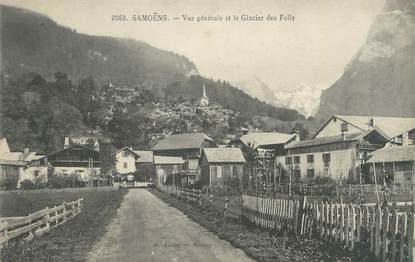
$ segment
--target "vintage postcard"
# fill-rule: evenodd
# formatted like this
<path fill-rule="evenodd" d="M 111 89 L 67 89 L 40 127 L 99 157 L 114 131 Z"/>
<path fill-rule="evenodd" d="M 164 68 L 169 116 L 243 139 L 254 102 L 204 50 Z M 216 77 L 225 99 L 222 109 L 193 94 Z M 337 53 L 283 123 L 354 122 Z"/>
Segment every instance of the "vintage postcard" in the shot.
<path fill-rule="evenodd" d="M 0 0 L 0 261 L 329 261 L 415 261 L 415 0 L 262 0 L 202 0 L 198 1 L 138 0 Z"/>

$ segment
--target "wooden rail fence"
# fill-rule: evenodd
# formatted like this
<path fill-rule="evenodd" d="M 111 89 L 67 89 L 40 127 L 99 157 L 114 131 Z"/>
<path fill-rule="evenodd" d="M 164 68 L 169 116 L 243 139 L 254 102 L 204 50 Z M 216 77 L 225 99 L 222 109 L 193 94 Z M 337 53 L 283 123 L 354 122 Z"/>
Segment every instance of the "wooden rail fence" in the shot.
<path fill-rule="evenodd" d="M 414 250 L 415 245 L 414 240 L 414 215 L 406 212 L 410 207 L 395 204 L 388 207 L 380 207 L 376 205 L 362 205 L 335 203 L 326 203 L 314 200 L 308 201 L 305 196 L 303 200 L 283 199 L 243 195 L 243 214 L 251 223 L 264 228 L 290 231 L 298 235 L 323 239 L 327 241 L 340 243 L 350 249 L 354 249 L 357 243 L 367 246 L 372 254 L 381 261 L 415 261 Z"/>
<path fill-rule="evenodd" d="M 58 226 L 63 224 L 70 219 L 74 217 L 81 212 L 81 207 L 83 199 L 82 198 L 75 201 L 66 203 L 65 201 L 59 206 L 55 206 L 52 208 L 47 207 L 43 209 L 25 216 L 15 217 L 0 217 L 0 248 L 8 244 L 11 240 L 23 239 L 27 241 L 31 240 L 35 237 L 43 234 Z"/>

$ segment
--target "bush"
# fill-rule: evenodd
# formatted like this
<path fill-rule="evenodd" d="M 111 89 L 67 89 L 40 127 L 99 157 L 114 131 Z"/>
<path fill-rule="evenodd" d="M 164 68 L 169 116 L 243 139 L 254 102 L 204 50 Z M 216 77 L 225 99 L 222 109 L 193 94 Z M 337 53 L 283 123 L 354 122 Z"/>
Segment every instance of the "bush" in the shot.
<path fill-rule="evenodd" d="M 32 190 L 36 188 L 34 183 L 30 180 L 26 179 L 21 182 L 20 183 L 20 189 L 27 190 Z"/>
<path fill-rule="evenodd" d="M 54 175 L 49 178 L 48 187 L 51 188 L 65 188 L 80 187 L 84 187 L 86 183 L 80 180 L 79 180 L 78 176 L 74 174 L 73 174 L 69 176 L 63 175 Z"/>
<path fill-rule="evenodd" d="M 330 177 L 325 177 L 317 176 L 314 181 L 316 185 L 331 184 L 336 184 L 336 181 Z"/>

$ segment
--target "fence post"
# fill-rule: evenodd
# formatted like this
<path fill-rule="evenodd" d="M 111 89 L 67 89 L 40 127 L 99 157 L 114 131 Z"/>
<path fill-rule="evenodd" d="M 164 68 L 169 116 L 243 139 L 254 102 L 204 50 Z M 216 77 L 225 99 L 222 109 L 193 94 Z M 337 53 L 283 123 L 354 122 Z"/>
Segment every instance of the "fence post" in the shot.
<path fill-rule="evenodd" d="M 57 226 L 59 222 L 58 217 L 58 208 L 57 210 L 56 206 L 54 206 L 55 212 L 54 211 L 55 219 L 55 226 Z"/>
<path fill-rule="evenodd" d="M 301 236 L 304 232 L 305 218 L 305 210 L 307 201 L 306 196 L 304 196 L 301 204 L 301 208 L 299 213 L 300 217 L 300 223 L 301 227 L 300 230 L 300 234 Z"/>
<path fill-rule="evenodd" d="M 389 223 L 389 213 L 387 207 L 384 207 L 383 210 L 382 237 L 382 241 L 381 239 L 382 244 L 381 253 L 381 257 L 382 261 L 386 261 L 387 257 L 388 247 L 388 241 Z"/>
<path fill-rule="evenodd" d="M 415 231 L 414 225 L 415 227 L 414 218 L 414 213 L 412 212 L 409 213 L 411 214 L 408 222 L 409 222 L 407 234 L 408 242 L 408 260 L 410 261 L 414 261 L 414 229 Z"/>
<path fill-rule="evenodd" d="M 227 213 L 228 206 L 229 202 L 229 198 L 227 196 L 225 199 L 224 211 L 223 214 L 224 219 L 226 217 Z"/>
<path fill-rule="evenodd" d="M 66 211 L 66 201 L 64 201 L 62 205 L 63 205 L 63 213 L 64 215 L 62 219 L 62 223 L 63 223 L 67 220 Z"/>
<path fill-rule="evenodd" d="M 396 238 L 398 231 L 398 214 L 396 204 L 396 202 L 394 202 L 392 208 L 392 214 L 391 233 L 391 237 L 392 237 L 391 242 L 391 246 L 392 260 L 390 261 L 396 261 Z"/>
<path fill-rule="evenodd" d="M 7 246 L 8 242 L 7 229 L 8 231 L 9 226 L 7 222 L 1 222 L 0 225 L 0 250 L 5 246 Z"/>

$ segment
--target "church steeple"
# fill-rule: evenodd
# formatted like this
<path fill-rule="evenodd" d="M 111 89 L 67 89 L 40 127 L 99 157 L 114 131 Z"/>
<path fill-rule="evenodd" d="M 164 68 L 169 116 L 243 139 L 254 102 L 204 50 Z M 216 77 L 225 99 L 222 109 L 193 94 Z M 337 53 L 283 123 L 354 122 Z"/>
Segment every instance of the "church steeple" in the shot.
<path fill-rule="evenodd" d="M 205 83 L 204 85 L 203 83 L 203 90 L 202 97 L 200 101 L 200 105 L 203 107 L 208 106 L 209 104 L 209 99 L 206 93 Z"/>

